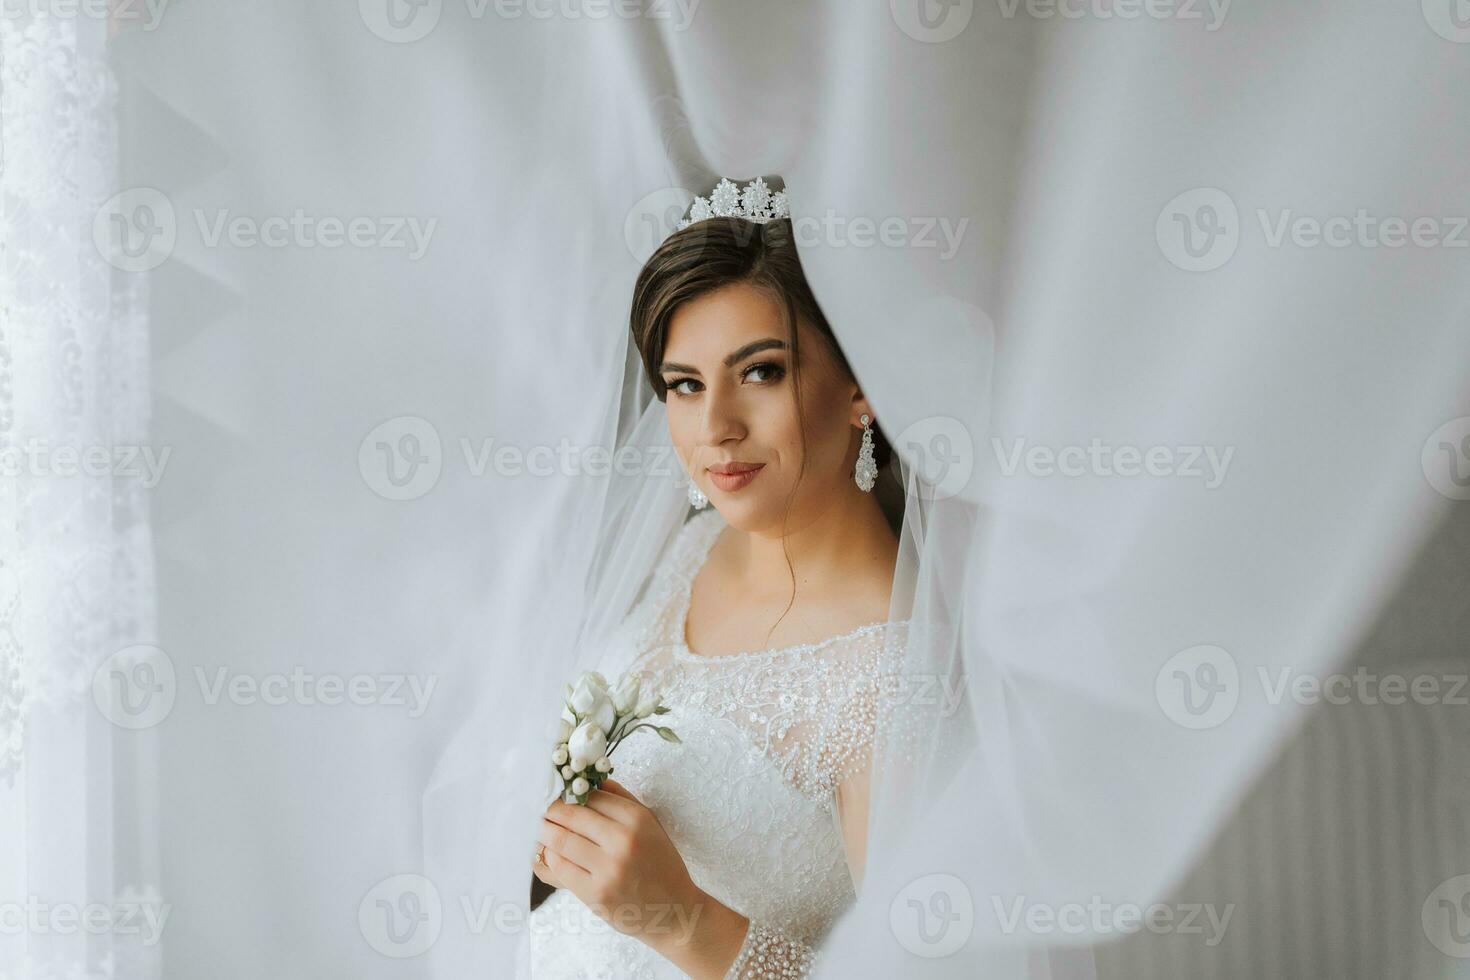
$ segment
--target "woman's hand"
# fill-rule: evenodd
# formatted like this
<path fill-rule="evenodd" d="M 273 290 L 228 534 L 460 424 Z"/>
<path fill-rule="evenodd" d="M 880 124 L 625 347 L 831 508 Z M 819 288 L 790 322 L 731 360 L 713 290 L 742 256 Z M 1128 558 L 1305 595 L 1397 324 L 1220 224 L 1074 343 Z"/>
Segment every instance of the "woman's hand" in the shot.
<path fill-rule="evenodd" d="M 653 813 L 622 785 L 609 778 L 588 796 L 585 806 L 556 801 L 548 807 L 537 838 L 545 847 L 543 864 L 533 862 L 535 877 L 554 887 L 565 888 L 619 932 L 640 940 L 693 976 L 721 976 L 740 946 L 748 920 L 706 894 L 693 881 L 679 852 Z"/>
<path fill-rule="evenodd" d="M 548 807 L 537 839 L 545 845 L 544 864 L 533 864 L 533 872 L 545 883 L 568 890 L 620 932 L 632 935 L 651 928 L 655 914 L 662 910 L 662 921 L 672 930 L 682 921 L 687 923 L 703 893 L 694 884 L 679 852 L 653 813 L 623 786 L 610 778 L 588 796 L 585 806 L 556 801 Z"/>

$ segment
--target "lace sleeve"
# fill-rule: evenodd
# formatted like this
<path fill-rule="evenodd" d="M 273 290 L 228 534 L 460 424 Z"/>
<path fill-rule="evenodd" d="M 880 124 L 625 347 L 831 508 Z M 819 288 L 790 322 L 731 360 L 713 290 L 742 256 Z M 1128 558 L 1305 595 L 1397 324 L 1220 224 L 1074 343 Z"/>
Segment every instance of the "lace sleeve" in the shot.
<path fill-rule="evenodd" d="M 812 946 L 761 922 L 752 920 L 737 955 L 725 976 L 725 980 L 802 980 L 809 975 L 814 957 L 814 950 Z"/>

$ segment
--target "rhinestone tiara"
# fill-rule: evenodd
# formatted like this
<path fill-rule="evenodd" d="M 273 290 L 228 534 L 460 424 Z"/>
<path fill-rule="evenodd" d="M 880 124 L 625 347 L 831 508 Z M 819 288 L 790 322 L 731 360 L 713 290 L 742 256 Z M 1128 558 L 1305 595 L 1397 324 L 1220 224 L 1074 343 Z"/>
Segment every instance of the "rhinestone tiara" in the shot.
<path fill-rule="evenodd" d="M 691 206 L 689 217 L 680 221 L 677 227 L 681 230 L 694 223 L 714 217 L 734 217 L 762 224 L 772 220 L 790 217 L 790 212 L 785 191 L 772 192 L 760 176 L 739 189 L 729 178 L 722 178 L 708 197 L 696 196 Z"/>

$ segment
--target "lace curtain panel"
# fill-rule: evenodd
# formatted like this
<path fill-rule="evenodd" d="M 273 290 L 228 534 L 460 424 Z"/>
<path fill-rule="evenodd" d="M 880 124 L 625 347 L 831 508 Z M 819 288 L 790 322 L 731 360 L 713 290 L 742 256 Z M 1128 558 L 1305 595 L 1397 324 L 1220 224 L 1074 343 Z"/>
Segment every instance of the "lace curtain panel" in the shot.
<path fill-rule="evenodd" d="M 0 842 L 0 978 L 157 977 L 161 925 L 167 923 L 152 840 L 156 732 L 115 724 L 108 686 L 115 670 L 128 669 L 137 647 L 154 642 L 153 568 L 146 493 L 132 461 L 146 442 L 149 410 L 146 278 L 112 268 L 94 238 L 94 218 L 117 189 L 117 86 L 106 61 L 108 24 L 100 18 L 7 5 L 0 29 L 0 464 Z"/>

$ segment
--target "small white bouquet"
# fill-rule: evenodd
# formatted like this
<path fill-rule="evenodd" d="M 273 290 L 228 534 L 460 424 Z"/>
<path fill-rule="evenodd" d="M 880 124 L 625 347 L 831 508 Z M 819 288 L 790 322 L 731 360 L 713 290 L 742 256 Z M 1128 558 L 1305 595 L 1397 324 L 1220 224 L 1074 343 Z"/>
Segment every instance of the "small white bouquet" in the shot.
<path fill-rule="evenodd" d="M 627 674 L 611 689 L 602 673 L 593 671 L 582 674 L 575 685 L 566 684 L 566 702 L 556 729 L 556 747 L 552 755 L 554 773 L 552 785 L 567 803 L 585 804 L 589 794 L 612 774 L 611 754 L 627 735 L 644 728 L 654 729 L 661 738 L 673 743 L 681 742 L 673 730 L 645 720 L 669 712 L 656 691 L 644 691 L 638 674 Z"/>

